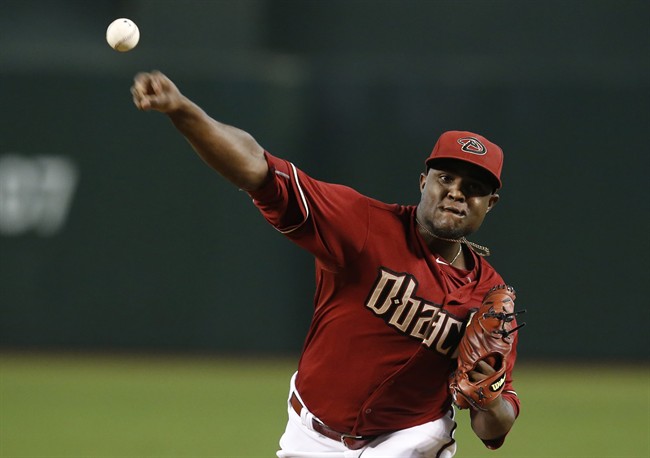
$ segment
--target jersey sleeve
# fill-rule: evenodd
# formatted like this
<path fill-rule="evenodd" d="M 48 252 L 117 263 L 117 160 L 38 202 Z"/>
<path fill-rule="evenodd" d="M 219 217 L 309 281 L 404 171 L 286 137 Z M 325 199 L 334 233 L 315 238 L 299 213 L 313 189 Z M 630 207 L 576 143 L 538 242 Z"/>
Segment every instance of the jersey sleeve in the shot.
<path fill-rule="evenodd" d="M 262 215 L 274 228 L 311 253 L 328 269 L 337 270 L 347 263 L 363 249 L 368 235 L 368 225 L 369 203 L 367 198 L 351 188 L 314 179 L 299 169 L 292 163 L 265 152 L 270 174 L 269 180 L 262 189 L 249 193 Z"/>

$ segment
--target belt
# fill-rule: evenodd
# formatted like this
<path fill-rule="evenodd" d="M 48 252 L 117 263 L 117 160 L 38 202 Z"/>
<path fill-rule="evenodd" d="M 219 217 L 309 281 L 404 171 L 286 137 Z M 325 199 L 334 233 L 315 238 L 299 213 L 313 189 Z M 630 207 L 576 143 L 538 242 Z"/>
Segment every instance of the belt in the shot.
<path fill-rule="evenodd" d="M 338 432 L 330 428 L 317 419 L 313 418 L 312 423 L 313 430 L 322 435 L 330 439 L 340 442 L 350 450 L 357 450 L 364 447 L 374 440 L 378 436 L 360 436 L 347 434 Z M 304 407 L 294 392 L 292 394 L 289 402 L 296 413 L 301 417 L 301 412 Z"/>

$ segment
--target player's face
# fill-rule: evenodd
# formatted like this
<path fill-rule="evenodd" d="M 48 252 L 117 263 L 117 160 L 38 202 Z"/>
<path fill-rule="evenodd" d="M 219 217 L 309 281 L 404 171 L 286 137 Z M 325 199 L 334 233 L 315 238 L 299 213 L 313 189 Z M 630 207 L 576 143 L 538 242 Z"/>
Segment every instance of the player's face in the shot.
<path fill-rule="evenodd" d="M 425 174 L 420 175 L 421 200 L 417 212 L 418 219 L 432 229 L 435 234 L 441 237 L 456 239 L 471 234 L 479 229 L 487 213 L 498 201 L 499 197 L 493 190 L 491 182 L 482 169 L 466 162 L 453 160 L 439 162 Z"/>

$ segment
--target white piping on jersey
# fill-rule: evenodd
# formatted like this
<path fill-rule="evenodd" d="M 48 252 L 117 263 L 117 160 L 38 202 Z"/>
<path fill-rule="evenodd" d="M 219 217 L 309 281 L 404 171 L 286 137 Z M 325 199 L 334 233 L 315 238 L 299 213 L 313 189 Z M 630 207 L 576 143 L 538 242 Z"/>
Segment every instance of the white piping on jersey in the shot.
<path fill-rule="evenodd" d="M 305 216 L 302 222 L 288 229 L 283 230 L 276 228 L 279 232 L 283 234 L 287 234 L 292 232 L 298 229 L 306 222 L 309 217 L 309 208 L 307 202 L 300 184 L 298 176 L 296 167 L 291 163 L 289 163 L 291 167 L 293 176 L 303 204 L 305 211 Z M 287 174 L 277 171 L 275 173 L 288 179 L 290 178 Z"/>

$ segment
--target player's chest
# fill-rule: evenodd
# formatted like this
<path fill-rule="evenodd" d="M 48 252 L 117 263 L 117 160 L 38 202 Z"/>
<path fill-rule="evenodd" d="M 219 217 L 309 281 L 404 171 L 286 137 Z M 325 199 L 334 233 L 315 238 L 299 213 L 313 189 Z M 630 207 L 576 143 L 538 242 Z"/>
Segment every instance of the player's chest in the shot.
<path fill-rule="evenodd" d="M 418 340 L 427 347 L 434 346 L 439 352 L 444 354 L 454 346 L 462 332 L 463 326 L 473 303 L 472 299 L 461 302 L 452 299 L 439 279 L 429 275 L 420 278 L 415 274 L 407 272 L 397 272 L 382 266 L 377 271 L 373 283 L 368 285 L 368 292 L 362 306 L 366 312 L 370 312 L 376 317 L 381 319 L 384 325 L 401 334 Z"/>

